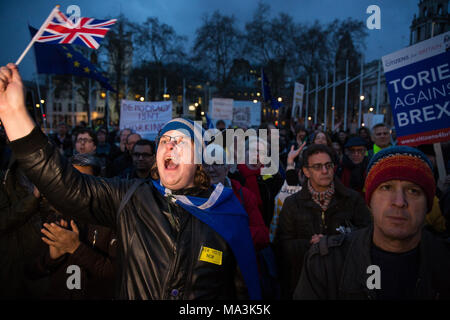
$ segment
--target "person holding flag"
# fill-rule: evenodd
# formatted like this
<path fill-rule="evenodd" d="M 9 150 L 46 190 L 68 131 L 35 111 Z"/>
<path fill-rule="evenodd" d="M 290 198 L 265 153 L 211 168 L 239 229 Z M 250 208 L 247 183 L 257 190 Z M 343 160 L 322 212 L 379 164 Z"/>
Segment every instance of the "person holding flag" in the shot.
<path fill-rule="evenodd" d="M 233 299 L 237 297 L 237 264 L 246 284 L 245 298 L 260 299 L 261 293 L 254 249 L 248 225 L 248 216 L 231 189 L 218 185 L 212 191 L 208 175 L 194 157 L 203 150 L 202 128 L 190 121 L 182 118 L 173 119 L 162 128 L 157 141 L 156 162 L 152 170 L 152 180 L 136 180 L 105 179 L 81 174 L 58 152 L 32 120 L 25 106 L 23 83 L 16 64 L 9 64 L 0 68 L 0 117 L 9 139 L 11 148 L 25 174 L 60 212 L 88 222 L 113 228 L 118 234 L 121 271 L 116 296 L 121 299 Z"/>
<path fill-rule="evenodd" d="M 32 39 L 15 64 L 19 65 L 22 60 L 35 42 L 43 42 L 51 44 L 74 44 L 86 46 L 92 49 L 98 49 L 101 41 L 105 36 L 109 29 L 116 21 L 116 19 L 106 20 L 101 20 L 90 18 L 81 18 L 76 22 L 74 22 L 68 18 L 61 12 L 59 10 L 60 5 L 57 5 L 51 12 L 40 28 L 35 34 Z"/>

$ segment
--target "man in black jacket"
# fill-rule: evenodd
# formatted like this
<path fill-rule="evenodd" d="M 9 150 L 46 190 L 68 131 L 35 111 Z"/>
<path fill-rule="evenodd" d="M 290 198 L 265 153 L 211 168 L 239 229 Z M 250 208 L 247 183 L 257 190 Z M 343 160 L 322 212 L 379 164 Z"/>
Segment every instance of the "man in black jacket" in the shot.
<path fill-rule="evenodd" d="M 327 146 L 314 144 L 304 151 L 303 157 L 305 162 L 302 170 L 308 179 L 299 192 L 287 198 L 280 213 L 279 224 L 275 238 L 275 246 L 282 277 L 281 282 L 284 299 L 291 299 L 296 285 L 299 279 L 303 263 L 304 256 L 312 244 L 317 243 L 323 236 L 337 234 L 341 232 L 350 232 L 357 228 L 361 228 L 370 224 L 370 213 L 362 198 L 357 192 L 343 186 L 339 180 L 334 178 L 334 166 L 332 152 Z"/>
<path fill-rule="evenodd" d="M 209 178 L 195 159 L 203 144 L 201 126 L 185 119 L 173 119 L 162 128 L 157 145 L 156 164 L 151 181 L 135 180 L 106 179 L 81 174 L 68 163 L 35 125 L 25 106 L 22 81 L 16 65 L 10 64 L 0 68 L 0 117 L 19 163 L 28 177 L 59 211 L 90 223 L 107 226 L 118 232 L 120 273 L 117 296 L 122 299 L 231 299 L 237 296 L 234 279 L 237 275 L 236 262 L 247 285 L 249 298 L 261 298 L 254 250 L 248 226 L 248 216 L 234 204 L 238 201 L 231 190 L 218 186 L 211 191 Z"/>
<path fill-rule="evenodd" d="M 295 299 L 378 299 L 382 300 L 413 299 L 450 299 L 450 244 L 444 240 L 436 238 L 424 229 L 425 214 L 431 210 L 436 187 L 430 162 L 422 152 L 414 148 L 402 146 L 386 148 L 377 153 L 369 163 L 367 179 L 365 183 L 366 201 L 370 206 L 374 220 L 373 227 L 362 229 L 350 235 L 326 237 L 312 247 L 307 256 L 302 274 L 294 295 Z"/>

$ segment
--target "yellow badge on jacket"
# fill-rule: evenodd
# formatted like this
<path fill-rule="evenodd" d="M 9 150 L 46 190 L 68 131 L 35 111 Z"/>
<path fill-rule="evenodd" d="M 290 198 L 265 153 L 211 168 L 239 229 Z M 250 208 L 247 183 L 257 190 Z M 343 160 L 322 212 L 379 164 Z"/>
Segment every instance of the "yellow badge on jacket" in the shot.
<path fill-rule="evenodd" d="M 200 251 L 199 260 L 219 265 L 223 264 L 222 263 L 222 251 L 217 250 L 203 246 L 202 246 Z"/>

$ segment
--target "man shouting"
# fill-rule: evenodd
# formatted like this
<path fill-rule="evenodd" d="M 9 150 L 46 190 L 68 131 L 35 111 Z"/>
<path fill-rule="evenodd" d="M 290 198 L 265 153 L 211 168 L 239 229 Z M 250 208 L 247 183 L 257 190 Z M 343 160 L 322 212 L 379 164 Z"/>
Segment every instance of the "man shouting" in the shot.
<path fill-rule="evenodd" d="M 179 118 L 171 120 L 162 129 L 157 140 L 156 163 L 150 180 L 136 180 L 106 179 L 81 174 L 70 165 L 35 124 L 25 108 L 23 83 L 17 68 L 13 63 L 0 68 L 0 118 L 6 130 L 13 151 L 26 175 L 59 211 L 90 223 L 106 226 L 116 230 L 120 244 L 119 263 L 121 267 L 117 296 L 121 299 L 232 299 L 238 296 L 235 284 L 237 263 L 248 290 L 244 296 L 253 299 L 261 298 L 254 250 L 248 226 L 248 217 L 231 190 L 219 185 L 212 191 L 209 178 L 200 164 L 194 163 L 194 152 L 203 149 L 202 132 L 192 121 Z"/>

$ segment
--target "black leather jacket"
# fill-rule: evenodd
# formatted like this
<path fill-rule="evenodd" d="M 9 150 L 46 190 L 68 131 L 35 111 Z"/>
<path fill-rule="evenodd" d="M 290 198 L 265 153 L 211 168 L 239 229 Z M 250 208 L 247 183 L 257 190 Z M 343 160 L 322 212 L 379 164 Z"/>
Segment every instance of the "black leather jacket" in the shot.
<path fill-rule="evenodd" d="M 120 277 L 118 281 L 117 295 L 119 299 L 231 299 L 236 297 L 235 283 L 237 266 L 236 261 L 229 246 L 223 238 L 211 228 L 175 204 L 169 204 L 150 182 L 140 185 L 120 214 L 117 214 L 121 201 L 134 180 L 109 179 L 83 175 L 76 170 L 62 157 L 39 129 L 35 128 L 29 135 L 11 143 L 11 147 L 27 176 L 59 211 L 90 223 L 106 226 L 116 230 L 119 242 L 118 261 L 120 265 Z M 221 265 L 198 260 L 203 246 L 223 252 Z"/>

